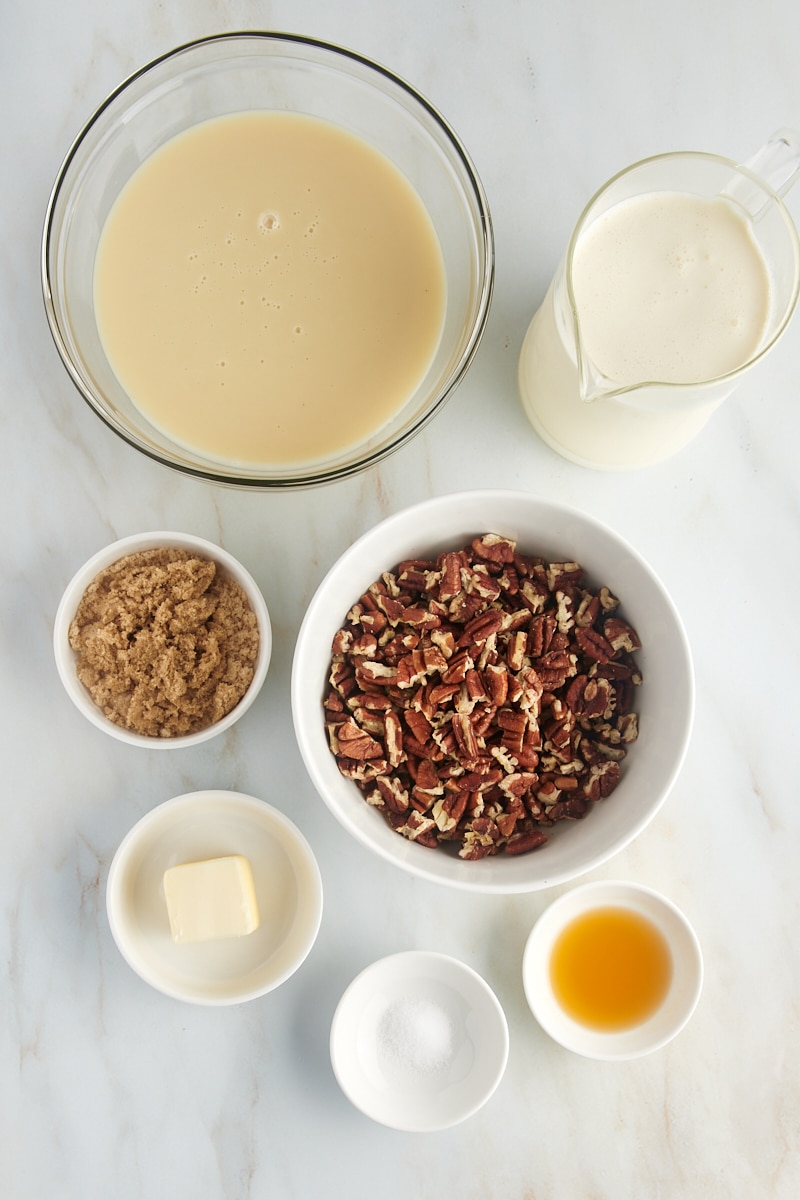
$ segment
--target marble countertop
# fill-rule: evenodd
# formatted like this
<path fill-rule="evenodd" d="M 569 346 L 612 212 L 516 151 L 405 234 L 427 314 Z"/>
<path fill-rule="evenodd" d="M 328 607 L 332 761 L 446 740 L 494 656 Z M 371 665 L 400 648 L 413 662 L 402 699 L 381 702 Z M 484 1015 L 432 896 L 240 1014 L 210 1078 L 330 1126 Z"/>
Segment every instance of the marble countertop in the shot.
<path fill-rule="evenodd" d="M 588 472 L 557 457 L 530 430 L 517 399 L 516 366 L 521 341 L 585 201 L 614 171 L 650 153 L 695 148 L 747 159 L 776 127 L 800 124 L 796 47 L 800 42 L 800 8 L 789 0 L 677 0 L 672 4 L 455 0 L 269 0 L 74 0 L 69 6 L 31 0 L 5 8 L 1 80 L 3 108 L 0 401 L 3 407 L 2 756 L 5 771 L 0 820 L 0 1190 L 7 1200 L 324 1198 L 511 1200 L 679 1198 L 785 1200 L 800 1194 L 800 887 L 797 870 L 800 828 L 793 727 L 800 648 L 794 598 L 800 593 L 799 320 L 684 452 L 658 467 L 626 474 Z M 48 193 L 67 147 L 97 103 L 130 72 L 176 44 L 207 33 L 258 27 L 313 35 L 371 55 L 416 85 L 446 115 L 469 149 L 489 195 L 497 239 L 496 290 L 487 331 L 466 380 L 427 431 L 385 463 L 352 481 L 290 495 L 254 495 L 184 478 L 135 453 L 96 419 L 69 382 L 48 334 L 39 284 L 39 245 Z M 644 1060 L 611 1065 L 575 1057 L 546 1038 L 527 1009 L 519 969 L 530 926 L 562 887 L 530 895 L 482 898 L 425 883 L 390 868 L 348 837 L 313 792 L 293 740 L 289 704 L 290 665 L 301 616 L 325 570 L 353 540 L 383 517 L 426 497 L 477 486 L 522 488 L 587 509 L 632 541 L 666 583 L 682 615 L 694 653 L 698 706 L 690 751 L 667 805 L 630 847 L 586 877 L 639 880 L 668 894 L 694 923 L 705 953 L 706 986 L 693 1020 L 672 1044 Z M 256 704 L 232 731 L 191 751 L 162 754 L 125 747 L 99 733 L 69 704 L 56 675 L 51 644 L 53 617 L 64 585 L 88 555 L 120 536 L 157 527 L 196 532 L 240 556 L 265 591 L 276 640 L 268 681 Z M 129 970 L 112 941 L 105 914 L 105 879 L 115 848 L 136 819 L 168 797 L 211 786 L 254 794 L 283 809 L 310 839 L 322 869 L 326 904 L 319 938 L 304 966 L 283 987 L 253 1003 L 221 1010 L 187 1006 L 156 993 Z M 409 948 L 441 950 L 472 965 L 492 985 L 508 1016 L 512 1044 L 507 1072 L 490 1102 L 461 1127 L 431 1135 L 397 1134 L 362 1117 L 338 1089 L 327 1052 L 331 1016 L 347 983 L 374 958 Z M 800 221 L 800 187 L 786 201 Z"/>

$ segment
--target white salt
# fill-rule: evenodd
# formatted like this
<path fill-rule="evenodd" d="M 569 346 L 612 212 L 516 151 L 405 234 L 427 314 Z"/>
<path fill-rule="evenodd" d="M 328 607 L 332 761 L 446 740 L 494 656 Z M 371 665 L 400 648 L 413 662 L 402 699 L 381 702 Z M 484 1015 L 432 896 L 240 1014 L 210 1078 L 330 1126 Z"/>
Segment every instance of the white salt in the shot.
<path fill-rule="evenodd" d="M 451 1061 L 453 1054 L 453 1025 L 447 1010 L 428 998 L 408 996 L 391 1002 L 382 1015 L 378 1025 L 379 1052 L 385 1063 L 419 1075 L 428 1075 L 442 1071 Z"/>

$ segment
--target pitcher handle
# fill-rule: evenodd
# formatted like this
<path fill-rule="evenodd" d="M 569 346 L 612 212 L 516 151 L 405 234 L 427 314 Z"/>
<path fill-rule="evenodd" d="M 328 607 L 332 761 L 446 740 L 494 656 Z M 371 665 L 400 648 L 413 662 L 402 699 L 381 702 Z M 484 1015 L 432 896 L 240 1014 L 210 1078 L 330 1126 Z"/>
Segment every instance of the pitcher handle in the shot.
<path fill-rule="evenodd" d="M 779 197 L 783 197 L 800 175 L 800 132 L 787 127 L 777 130 L 759 150 L 741 166 L 746 170 L 757 176 Z M 740 173 L 732 179 L 721 194 L 741 204 L 754 222 L 769 209 L 772 200 L 746 174 Z"/>
<path fill-rule="evenodd" d="M 800 175 L 800 132 L 787 127 L 777 130 L 761 148 L 749 159 L 743 165 L 764 180 L 779 197 L 783 197 Z"/>

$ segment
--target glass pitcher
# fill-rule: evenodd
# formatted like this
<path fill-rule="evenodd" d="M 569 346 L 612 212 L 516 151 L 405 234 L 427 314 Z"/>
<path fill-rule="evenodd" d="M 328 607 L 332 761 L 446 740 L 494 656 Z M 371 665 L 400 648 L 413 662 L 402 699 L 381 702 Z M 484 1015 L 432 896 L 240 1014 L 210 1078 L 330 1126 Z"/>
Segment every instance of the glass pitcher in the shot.
<path fill-rule="evenodd" d="M 646 159 L 618 173 L 592 198 L 579 219 L 566 254 L 525 336 L 519 360 L 519 388 L 524 411 L 542 439 L 563 456 L 586 467 L 617 469 L 642 467 L 669 457 L 689 442 L 741 379 L 773 347 L 789 323 L 800 293 L 800 243 L 794 223 L 781 199 L 800 172 L 800 133 L 782 129 L 744 166 L 719 156 L 696 152 L 669 153 Z M 688 215 L 698 223 L 686 237 Z M 692 352 L 680 339 L 696 343 Z"/>

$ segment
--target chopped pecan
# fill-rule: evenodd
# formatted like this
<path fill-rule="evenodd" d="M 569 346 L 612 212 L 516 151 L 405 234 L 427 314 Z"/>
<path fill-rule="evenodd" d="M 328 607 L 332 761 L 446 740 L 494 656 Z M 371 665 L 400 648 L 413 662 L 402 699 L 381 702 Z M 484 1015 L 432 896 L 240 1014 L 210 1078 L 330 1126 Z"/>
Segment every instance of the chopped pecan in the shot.
<path fill-rule="evenodd" d="M 377 758 L 383 754 L 383 749 L 380 743 L 357 724 L 351 716 L 336 728 L 336 737 L 340 753 L 345 757 L 359 761 Z"/>
<path fill-rule="evenodd" d="M 387 622 L 385 615 L 379 611 L 371 611 L 363 612 L 360 617 L 359 623 L 363 629 L 377 636 L 386 628 Z"/>
<path fill-rule="evenodd" d="M 557 622 L 555 616 L 551 613 L 540 613 L 531 620 L 528 635 L 528 652 L 533 659 L 539 658 L 549 651 L 551 643 L 557 629 Z"/>
<path fill-rule="evenodd" d="M 641 648 L 641 643 L 638 636 L 631 626 L 617 617 L 609 617 L 604 623 L 603 628 L 604 636 L 613 649 L 617 651 L 623 650 L 633 652 Z"/>
<path fill-rule="evenodd" d="M 501 842 L 500 831 L 495 821 L 490 818 L 482 816 L 473 818 L 469 823 L 464 835 L 459 856 L 469 860 L 479 859 L 497 853 Z"/>
<path fill-rule="evenodd" d="M 409 809 L 409 793 L 396 776 L 380 777 L 376 780 L 376 791 L 385 805 L 395 813 L 404 813 Z"/>
<path fill-rule="evenodd" d="M 588 628 L 593 626 L 600 610 L 600 602 L 599 597 L 585 591 L 574 614 L 574 621 L 579 627 Z"/>
<path fill-rule="evenodd" d="M 497 708 L 502 707 L 505 703 L 508 692 L 508 670 L 504 664 L 488 664 L 484 672 L 484 678 L 492 704 Z"/>
<path fill-rule="evenodd" d="M 401 824 L 394 825 L 396 831 L 410 840 L 419 841 L 423 844 L 437 844 L 426 835 L 431 835 L 435 840 L 435 824 L 434 820 L 419 813 L 414 809 L 410 809 Z"/>
<path fill-rule="evenodd" d="M 617 786 L 620 776 L 620 769 L 618 761 L 608 760 L 603 762 L 590 766 L 588 779 L 583 786 L 587 799 L 596 800 L 607 798 Z"/>
<path fill-rule="evenodd" d="M 385 744 L 387 757 L 392 767 L 397 767 L 402 762 L 404 757 L 402 724 L 399 716 L 393 708 L 384 712 L 383 719 Z"/>
<path fill-rule="evenodd" d="M 360 785 L 369 783 L 384 775 L 388 774 L 391 769 L 386 759 L 356 760 L 344 756 L 340 754 L 337 758 L 337 764 L 342 775 L 352 780 Z"/>
<path fill-rule="evenodd" d="M 540 829 L 531 829 L 524 832 L 512 834 L 503 848 L 505 853 L 512 855 L 527 853 L 541 846 L 548 840 L 547 835 Z"/>
<path fill-rule="evenodd" d="M 601 607 L 604 613 L 609 613 L 614 611 L 619 607 L 619 602 L 610 592 L 607 587 L 601 586 L 598 593 L 598 599 Z"/>
<path fill-rule="evenodd" d="M 333 640 L 332 649 L 333 656 L 343 656 L 347 654 L 352 646 L 354 641 L 354 634 L 352 629 L 342 628 L 336 634 Z"/>
<path fill-rule="evenodd" d="M 568 819 L 582 819 L 588 811 L 588 802 L 586 798 L 580 795 L 575 795 L 563 800 L 559 800 L 553 805 L 548 814 L 551 820 Z"/>
<path fill-rule="evenodd" d="M 459 749 L 463 758 L 470 760 L 475 759 L 479 751 L 479 747 L 474 730 L 467 714 L 456 714 L 453 719 L 452 726 Z"/>
<path fill-rule="evenodd" d="M 441 578 L 437 592 L 437 598 L 442 602 L 451 600 L 457 596 L 461 590 L 461 572 L 462 564 L 466 566 L 466 555 L 462 552 L 449 552 L 441 557 Z"/>
<path fill-rule="evenodd" d="M 589 678 L 585 675 L 580 675 L 574 679 L 567 690 L 565 699 L 568 707 L 575 714 L 589 718 L 594 717 L 603 717 L 609 707 L 612 697 L 612 688 L 610 682 L 604 677 Z"/>
<path fill-rule="evenodd" d="M 487 694 L 486 687 L 482 673 L 474 668 L 467 671 L 463 686 L 470 701 L 487 700 Z"/>
<path fill-rule="evenodd" d="M 602 634 L 595 629 L 589 628 L 578 628 L 575 634 L 575 639 L 583 654 L 590 660 L 602 663 L 608 663 L 614 656 L 614 649 Z"/>
<path fill-rule="evenodd" d="M 635 741 L 638 737 L 638 715 L 633 712 L 627 712 L 617 718 L 616 723 L 622 742 L 627 744 Z"/>
<path fill-rule="evenodd" d="M 581 566 L 575 562 L 548 563 L 546 570 L 546 575 L 548 586 L 551 592 L 555 593 L 572 583 L 579 583 L 583 573 Z"/>
<path fill-rule="evenodd" d="M 474 667 L 474 661 L 466 649 L 460 649 L 449 659 L 447 667 L 441 677 L 444 684 L 462 683 L 466 677 L 468 671 Z"/>
<path fill-rule="evenodd" d="M 473 539 L 472 548 L 476 555 L 491 562 L 506 564 L 514 561 L 515 544 L 511 541 L 496 534 L 487 534 L 479 538 Z"/>
<path fill-rule="evenodd" d="M 551 651 L 535 660 L 535 667 L 542 686 L 550 691 L 562 688 L 567 679 L 576 673 L 575 657 L 563 651 Z"/>
<path fill-rule="evenodd" d="M 464 788 L 453 791 L 447 791 L 438 799 L 434 802 L 432 812 L 433 818 L 438 829 L 443 833 L 449 833 L 457 827 L 465 811 L 469 797 L 469 792 Z"/>
<path fill-rule="evenodd" d="M 516 672 L 520 671 L 525 664 L 527 647 L 527 633 L 523 630 L 517 630 L 511 634 L 508 641 L 507 658 L 508 667 L 511 671 Z"/>
<path fill-rule="evenodd" d="M 575 624 L 575 608 L 573 596 L 569 593 L 564 591 L 558 591 L 556 594 L 556 601 L 557 605 L 556 614 L 558 629 L 562 634 L 566 634 L 572 629 Z"/>
<path fill-rule="evenodd" d="M 432 733 L 431 723 L 423 713 L 412 708 L 409 708 L 404 711 L 403 716 L 406 724 L 414 737 L 420 744 L 425 745 L 430 740 Z"/>
<path fill-rule="evenodd" d="M 431 629 L 438 628 L 441 623 L 440 617 L 426 609 L 415 607 L 408 607 L 403 610 L 402 619 L 405 624 L 410 626 L 415 629 Z"/>
<path fill-rule="evenodd" d="M 467 647 L 473 652 L 476 647 L 481 647 L 492 635 L 496 634 L 503 624 L 503 615 L 498 609 L 489 609 L 479 613 L 467 622 L 457 644 L 460 647 Z"/>
<path fill-rule="evenodd" d="M 397 668 L 388 666 L 378 661 L 367 660 L 359 662 L 355 669 L 355 678 L 364 689 L 368 691 L 371 685 L 383 685 L 396 681 L 398 673 Z"/>

